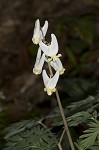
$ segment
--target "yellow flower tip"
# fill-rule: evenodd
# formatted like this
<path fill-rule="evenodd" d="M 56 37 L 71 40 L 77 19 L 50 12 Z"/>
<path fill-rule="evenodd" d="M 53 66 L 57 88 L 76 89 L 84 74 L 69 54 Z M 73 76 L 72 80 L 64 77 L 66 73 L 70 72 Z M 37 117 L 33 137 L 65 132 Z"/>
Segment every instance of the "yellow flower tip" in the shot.
<path fill-rule="evenodd" d="M 53 94 L 49 91 L 47 91 L 47 94 L 50 96 Z"/>
<path fill-rule="evenodd" d="M 51 75 L 49 75 L 51 79 L 52 77 L 54 76 L 50 74 Z"/>
<path fill-rule="evenodd" d="M 60 73 L 61 75 L 64 74 L 65 69 L 64 67 L 61 71 L 60 69 Z"/>
<path fill-rule="evenodd" d="M 53 59 L 53 61 L 56 61 L 57 57 L 58 58 L 63 56 L 60 54 L 55 55 L 57 54 L 55 54 L 51 56 L 52 57 L 47 60 L 50 61 Z"/>
<path fill-rule="evenodd" d="M 45 87 L 44 89 L 45 93 L 47 90 Z"/>
<path fill-rule="evenodd" d="M 40 38 L 36 37 L 34 39 L 35 44 L 38 44 L 39 43 L 39 39 Z"/>
<path fill-rule="evenodd" d="M 60 54 L 57 55 L 58 58 L 63 56 Z"/>
<path fill-rule="evenodd" d="M 52 56 L 51 58 L 48 58 L 48 62 L 50 62 L 52 60 Z"/>
<path fill-rule="evenodd" d="M 50 97 L 54 91 L 55 93 L 56 89 L 57 88 L 44 88 L 44 91 L 47 92 L 47 93 Z"/>
<path fill-rule="evenodd" d="M 51 91 L 54 92 L 56 91 L 56 88 L 52 88 Z"/>
<path fill-rule="evenodd" d="M 37 75 L 41 73 L 41 70 L 37 70 L 36 68 L 33 68 L 33 73 Z"/>

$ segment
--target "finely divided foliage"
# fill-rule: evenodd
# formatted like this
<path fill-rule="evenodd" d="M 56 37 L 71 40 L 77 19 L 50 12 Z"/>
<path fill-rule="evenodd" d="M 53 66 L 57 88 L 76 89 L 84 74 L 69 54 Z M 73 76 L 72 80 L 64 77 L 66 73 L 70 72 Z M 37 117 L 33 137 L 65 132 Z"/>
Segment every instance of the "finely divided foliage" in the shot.
<path fill-rule="evenodd" d="M 59 111 L 56 111 L 56 114 L 47 116 L 46 117 L 41 119 L 27 120 L 22 121 L 18 123 L 16 123 L 5 129 L 6 133 L 5 139 L 7 140 L 6 147 L 4 150 L 26 150 L 54 150 L 54 148 L 56 148 L 55 150 L 57 150 L 57 140 L 58 138 L 48 129 L 42 126 L 42 122 L 46 119 L 51 119 L 52 117 L 53 121 L 54 119 L 53 126 L 58 126 L 63 124 Z M 84 150 L 89 147 L 95 144 L 96 138 L 97 138 L 99 142 L 99 121 L 95 120 L 89 124 L 90 129 L 86 130 L 84 135 L 80 137 L 83 140 L 80 142 L 74 144 L 77 146 L 78 150 Z M 90 122 L 93 118 L 97 117 L 98 114 L 94 113 L 94 112 L 91 114 L 87 112 L 83 111 L 84 112 L 79 112 L 69 117 L 67 117 L 68 125 L 72 127 L 72 126 L 76 126 L 80 124 Z M 67 112 L 65 109 L 64 112 Z M 96 145 L 97 143 L 94 145 L 97 147 Z M 67 116 L 69 114 L 68 112 Z M 83 117 L 86 116 L 85 118 Z M 93 148 L 92 150 L 94 150 Z"/>
<path fill-rule="evenodd" d="M 92 146 L 92 144 L 93 146 L 97 138 L 98 145 L 99 143 L 99 121 L 95 119 L 94 118 L 93 122 L 90 122 L 89 127 L 90 128 L 84 131 L 85 134 L 79 137 L 83 140 L 81 140 L 81 144 L 83 148 L 88 148 Z"/>
<path fill-rule="evenodd" d="M 56 137 L 49 131 L 51 130 L 45 129 L 45 128 L 38 125 L 37 126 L 29 130 L 24 131 L 24 132 L 21 131 L 17 134 L 12 135 L 14 136 L 9 136 L 9 138 L 7 138 L 8 142 L 6 145 L 6 148 L 3 150 L 23 150 L 21 149 L 26 150 L 52 150 L 55 146 L 56 148 L 57 142 Z"/>
<path fill-rule="evenodd" d="M 7 140 L 6 147 L 4 150 L 28 150 L 57 150 L 57 143 L 58 137 L 57 137 L 49 130 L 43 127 L 42 125 L 43 121 L 48 119 L 53 120 L 53 127 L 61 125 L 63 125 L 62 119 L 59 110 L 55 110 L 53 115 L 49 115 L 45 117 L 40 119 L 26 120 L 16 123 L 5 129 L 6 133 L 5 139 Z M 73 115 L 70 116 L 66 118 L 69 126 L 72 127 L 72 126 L 76 126 L 80 124 L 87 124 L 88 122 L 89 128 L 89 129 L 85 131 L 85 135 L 80 137 L 80 143 L 79 141 L 76 143 L 74 144 L 77 146 L 78 150 L 86 150 L 89 146 L 91 150 L 95 150 L 94 149 L 98 150 L 99 146 L 99 121 L 98 121 L 95 119 L 94 121 L 93 118 L 97 118 L 98 115 L 94 109 L 96 107 L 90 108 L 91 107 L 87 104 L 90 103 L 90 100 L 95 102 L 95 105 L 93 106 L 96 106 L 96 104 L 99 100 L 99 96 L 97 93 L 96 97 L 93 97 L 93 99 L 88 98 L 79 102 L 75 102 L 75 108 L 73 111 L 74 105 L 70 105 L 64 109 L 64 111 L 67 117 L 72 111 Z M 74 112 L 79 108 L 79 104 L 83 106 L 84 111 L 76 112 L 78 113 L 73 113 Z M 88 107 L 84 107 L 85 104 Z M 91 120 L 91 124 L 90 122 Z"/>

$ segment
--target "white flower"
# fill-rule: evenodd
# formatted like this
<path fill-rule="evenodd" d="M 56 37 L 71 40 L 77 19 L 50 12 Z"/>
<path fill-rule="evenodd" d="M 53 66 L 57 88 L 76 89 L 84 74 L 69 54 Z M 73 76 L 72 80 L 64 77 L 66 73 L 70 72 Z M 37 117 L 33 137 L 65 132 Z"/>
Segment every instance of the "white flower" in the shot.
<path fill-rule="evenodd" d="M 50 61 L 50 65 L 57 71 L 58 70 L 61 76 L 64 72 L 65 70 L 65 67 L 64 69 L 60 59 L 58 57 L 56 61 Z"/>
<path fill-rule="evenodd" d="M 56 36 L 53 34 L 51 34 L 51 44 L 49 45 L 44 44 L 41 40 L 41 42 L 39 44 L 42 50 L 46 55 L 47 56 L 51 57 L 47 59 L 50 61 L 53 59 L 54 62 L 58 57 L 61 57 L 61 54 L 59 54 L 57 55 L 59 47 L 58 48 L 58 44 Z"/>
<path fill-rule="evenodd" d="M 45 21 L 45 23 L 43 27 L 41 29 L 40 25 L 40 22 L 38 18 L 35 23 L 35 25 L 33 37 L 32 39 L 33 43 L 37 45 L 37 43 L 38 45 L 40 41 L 45 37 L 48 27 L 48 21 Z"/>
<path fill-rule="evenodd" d="M 56 72 L 54 76 L 49 78 L 46 72 L 46 70 L 43 70 L 42 76 L 43 76 L 44 85 L 45 85 L 44 91 L 46 91 L 48 95 L 52 95 L 52 93 L 56 91 L 56 88 L 55 88 L 59 78 L 59 71 Z"/>
<path fill-rule="evenodd" d="M 33 73 L 37 75 L 41 73 L 42 72 L 42 68 L 45 60 L 45 54 L 43 53 L 41 57 L 41 49 L 39 47 L 37 54 L 36 61 L 33 69 Z"/>

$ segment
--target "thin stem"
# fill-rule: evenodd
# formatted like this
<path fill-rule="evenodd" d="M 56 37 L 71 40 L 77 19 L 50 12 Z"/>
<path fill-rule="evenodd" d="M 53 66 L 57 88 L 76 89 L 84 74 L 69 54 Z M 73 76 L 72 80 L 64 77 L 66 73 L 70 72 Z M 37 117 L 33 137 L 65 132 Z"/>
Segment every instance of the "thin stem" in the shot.
<path fill-rule="evenodd" d="M 40 121 L 37 122 L 44 127 L 46 130 L 47 128 L 47 126 Z M 62 150 L 61 143 L 58 143 L 58 146 L 59 150 Z"/>
<path fill-rule="evenodd" d="M 59 142 L 58 144 L 59 150 L 62 150 L 61 144 Z"/>
<path fill-rule="evenodd" d="M 61 137 L 59 141 L 59 143 L 61 143 L 64 135 L 65 133 L 65 127 L 61 135 Z"/>
<path fill-rule="evenodd" d="M 40 121 L 37 122 L 44 127 L 46 129 L 47 129 L 46 125 L 45 125 Z"/>
<path fill-rule="evenodd" d="M 72 150 L 75 150 L 73 142 L 71 136 L 67 123 L 63 109 L 60 99 L 59 94 L 57 88 L 55 94 L 56 92 L 56 96 L 59 107 L 62 118 L 66 132 L 69 140 L 70 145 Z M 51 67 L 49 61 L 48 64 L 49 70 L 51 75 L 53 76 L 52 68 Z"/>
<path fill-rule="evenodd" d="M 60 110 L 63 121 L 66 132 L 69 140 L 70 144 L 72 150 L 75 150 L 73 142 L 71 136 L 67 123 L 64 112 L 62 106 L 59 95 L 57 90 L 56 89 L 56 94 L 57 100 Z"/>
<path fill-rule="evenodd" d="M 61 143 L 62 140 L 65 132 L 65 128 L 62 133 L 61 137 L 58 144 L 59 149 L 62 150 Z"/>
<path fill-rule="evenodd" d="M 70 144 L 72 150 L 75 150 L 73 142 L 71 136 L 67 123 L 63 109 L 59 95 L 57 88 L 55 94 L 56 92 L 56 96 L 59 107 L 62 118 L 63 119 L 64 127 L 66 131 Z M 53 76 L 52 68 L 51 67 L 49 61 L 48 64 L 49 70 L 51 75 Z M 42 29 L 41 29 L 43 40 L 44 41 L 46 42 L 44 36 Z"/>

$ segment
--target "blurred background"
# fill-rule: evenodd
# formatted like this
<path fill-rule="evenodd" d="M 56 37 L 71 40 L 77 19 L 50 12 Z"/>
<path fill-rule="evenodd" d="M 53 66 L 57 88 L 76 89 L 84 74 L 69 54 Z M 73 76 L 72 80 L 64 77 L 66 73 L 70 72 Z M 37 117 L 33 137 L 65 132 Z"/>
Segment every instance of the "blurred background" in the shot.
<path fill-rule="evenodd" d="M 63 57 L 61 58 L 63 65 L 66 70 L 64 75 L 60 77 L 60 82 L 59 80 L 58 87 L 59 91 L 62 102 L 65 106 L 70 103 L 78 100 L 86 97 L 91 94 L 98 92 L 99 65 L 99 0 L 47 0 L 19 0 L 15 1 L 11 0 L 0 0 L 0 65 L 0 142 L 0 149 L 2 149 L 4 145 L 4 139 L 3 141 L 4 134 L 3 129 L 12 123 L 19 121 L 23 119 L 29 119 L 35 116 L 45 115 L 50 113 L 50 110 L 56 107 L 57 103 L 54 95 L 49 98 L 43 90 L 44 86 L 43 84 L 41 75 L 37 76 L 32 73 L 32 71 L 35 61 L 38 46 L 35 46 L 32 42 L 32 37 L 34 28 L 35 20 L 40 18 L 41 26 L 43 26 L 45 20 L 48 20 L 49 24 L 49 29 L 46 38 L 50 42 L 50 34 L 53 33 L 56 35 L 59 43 L 60 52 Z M 76 96 L 76 100 L 72 98 Z"/>

